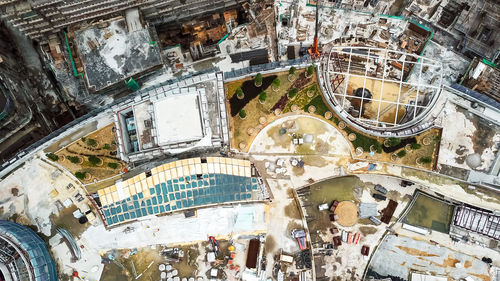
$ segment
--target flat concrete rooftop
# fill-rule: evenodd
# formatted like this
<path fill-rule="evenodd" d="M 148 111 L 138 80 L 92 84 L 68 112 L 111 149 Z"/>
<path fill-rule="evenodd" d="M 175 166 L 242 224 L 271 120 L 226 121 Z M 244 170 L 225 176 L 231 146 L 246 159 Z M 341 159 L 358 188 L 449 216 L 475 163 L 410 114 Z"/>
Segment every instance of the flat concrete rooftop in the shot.
<path fill-rule="evenodd" d="M 78 51 L 83 63 L 86 78 L 88 86 L 94 91 L 98 91 L 127 78 L 161 64 L 160 52 L 158 46 L 150 44 L 151 38 L 148 29 L 144 28 L 130 32 L 128 31 L 126 22 L 123 18 L 108 22 L 106 26 L 93 25 L 91 28 L 75 31 L 75 41 L 77 45 Z"/>

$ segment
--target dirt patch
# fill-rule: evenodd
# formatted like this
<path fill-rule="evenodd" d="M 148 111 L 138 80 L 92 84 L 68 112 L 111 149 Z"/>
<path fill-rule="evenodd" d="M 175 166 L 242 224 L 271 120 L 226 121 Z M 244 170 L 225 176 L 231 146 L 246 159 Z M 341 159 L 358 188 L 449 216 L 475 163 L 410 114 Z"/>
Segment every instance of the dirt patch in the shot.
<path fill-rule="evenodd" d="M 284 211 L 286 216 L 290 218 L 297 219 L 301 219 L 301 216 L 297 205 L 295 201 L 291 201 L 290 204 L 285 207 Z"/>
<path fill-rule="evenodd" d="M 245 107 L 245 105 L 255 98 L 263 91 L 267 90 L 272 83 L 273 80 L 278 76 L 274 75 L 268 76 L 262 78 L 262 84 L 260 87 L 256 87 L 253 79 L 242 82 L 241 88 L 244 94 L 244 99 L 238 99 L 238 97 L 232 93 L 230 93 L 234 95 L 229 99 L 230 107 L 230 112 L 233 117 L 237 115 L 239 111 Z"/>
<path fill-rule="evenodd" d="M 294 167 L 293 166 L 292 171 L 295 176 L 301 176 L 305 173 L 305 169 L 303 168 Z"/>
<path fill-rule="evenodd" d="M 464 268 L 468 268 L 472 266 L 472 262 L 471 262 L 467 260 L 466 262 L 465 260 L 464 267 Z"/>
<path fill-rule="evenodd" d="M 359 230 L 363 235 L 364 236 L 365 236 L 373 234 L 377 232 L 377 228 L 372 226 L 362 226 L 358 228 L 360 229 Z"/>
<path fill-rule="evenodd" d="M 290 232 L 294 229 L 299 229 L 303 228 L 302 224 L 299 223 L 294 221 L 290 221 L 287 226 L 287 230 L 286 233 L 292 233 Z"/>
<path fill-rule="evenodd" d="M 472 273 L 469 273 L 469 274 L 477 277 L 483 280 L 484 281 L 490 281 L 491 279 L 488 275 L 484 275 Z"/>
<path fill-rule="evenodd" d="M 64 209 L 57 215 L 52 214 L 50 217 L 53 227 L 60 227 L 65 229 L 71 233 L 75 237 L 79 238 L 81 235 L 90 225 L 88 222 L 84 224 L 80 224 L 77 219 L 73 216 L 73 212 L 77 210 L 77 206 L 73 205 L 71 207 Z"/>
<path fill-rule="evenodd" d="M 328 161 L 324 158 L 322 156 L 312 155 L 305 155 L 307 156 L 303 156 L 302 159 L 303 160 L 305 165 L 319 167 L 323 167 L 327 165 L 328 163 Z"/>
<path fill-rule="evenodd" d="M 271 235 L 267 235 L 265 242 L 265 254 L 272 253 L 276 247 L 276 242 L 273 236 Z"/>
<path fill-rule="evenodd" d="M 437 256 L 439 255 L 431 254 L 430 254 L 424 251 L 418 250 L 418 249 L 401 246 L 396 246 L 396 247 L 410 255 L 417 256 L 426 256 L 430 257 Z"/>

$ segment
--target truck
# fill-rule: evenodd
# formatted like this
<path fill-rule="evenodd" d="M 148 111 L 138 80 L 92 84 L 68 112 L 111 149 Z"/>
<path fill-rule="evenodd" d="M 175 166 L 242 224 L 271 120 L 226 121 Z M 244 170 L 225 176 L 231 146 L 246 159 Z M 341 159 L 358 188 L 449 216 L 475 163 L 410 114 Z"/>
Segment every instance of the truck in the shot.
<path fill-rule="evenodd" d="M 378 184 L 377 183 L 374 187 L 375 190 L 383 194 L 384 195 L 388 194 L 387 193 L 387 189 L 382 186 L 383 185 Z"/>

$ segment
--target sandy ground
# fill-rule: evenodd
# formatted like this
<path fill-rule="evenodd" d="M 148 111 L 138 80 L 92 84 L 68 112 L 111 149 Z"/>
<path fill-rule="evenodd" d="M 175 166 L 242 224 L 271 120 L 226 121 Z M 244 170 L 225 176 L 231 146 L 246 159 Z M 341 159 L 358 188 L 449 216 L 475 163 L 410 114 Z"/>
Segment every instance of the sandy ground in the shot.
<path fill-rule="evenodd" d="M 275 155 L 280 153 L 291 154 L 313 154 L 350 156 L 350 147 L 341 133 L 332 126 L 321 119 L 310 116 L 299 116 L 295 115 L 285 117 L 277 120 L 265 127 L 255 138 L 249 150 L 249 154 L 262 154 L 271 153 Z M 300 145 L 293 144 L 291 134 L 303 135 L 310 134 L 314 136 L 313 142 Z M 282 128 L 288 128 L 287 134 L 281 135 L 279 131 Z"/>
<path fill-rule="evenodd" d="M 205 241 L 208 236 L 214 236 L 218 238 L 227 238 L 232 232 L 245 233 L 265 232 L 266 228 L 266 218 L 265 205 L 261 203 L 252 204 L 238 205 L 233 208 L 224 206 L 211 208 L 199 209 L 196 217 L 186 219 L 183 213 L 177 213 L 167 216 L 157 217 L 153 216 L 139 221 L 114 228 L 108 231 L 100 224 L 97 226 L 91 226 L 82 234 L 82 238 L 92 241 L 93 237 L 101 237 L 98 241 L 93 241 L 92 247 L 96 249 L 130 248 L 137 247 L 142 247 L 153 244 L 176 244 L 200 241 Z M 239 228 L 235 222 L 238 218 L 238 212 L 249 211 L 253 213 L 254 221 L 247 226 Z M 123 232 L 128 227 L 134 229 L 130 234 Z"/>
<path fill-rule="evenodd" d="M 406 280 L 411 270 L 415 270 L 424 271 L 434 275 L 451 277 L 456 280 L 472 275 L 475 280 L 481 280 L 486 281 L 490 280 L 488 265 L 480 260 L 455 251 L 445 247 L 437 247 L 429 243 L 400 236 L 389 235 L 385 237 L 384 241 L 378 248 L 370 265 L 370 269 L 375 271 L 383 276 L 391 275 L 400 277 Z"/>
<path fill-rule="evenodd" d="M 497 150 L 496 146 L 500 143 L 500 131 L 497 126 L 490 126 L 486 129 L 487 123 L 480 129 L 476 128 L 478 123 L 472 122 L 477 119 L 474 114 L 466 115 L 465 110 L 452 103 L 447 103 L 441 116 L 441 121 L 444 128 L 442 138 L 441 148 L 439 156 L 439 164 L 443 164 L 466 169 L 471 169 L 465 161 L 467 156 L 474 153 L 479 153 L 481 156 L 481 164 L 475 170 L 487 171 L 493 163 Z M 484 139 L 484 130 L 489 130 L 492 134 L 492 138 Z M 485 145 L 481 145 L 481 142 L 490 142 Z"/>
<path fill-rule="evenodd" d="M 0 206 L 3 211 L 2 219 L 9 218 L 14 214 L 18 214 L 17 222 L 24 224 L 36 226 L 41 233 L 48 239 L 55 234 L 54 226 L 50 215 L 57 215 L 58 211 L 55 204 L 56 199 L 62 202 L 67 198 L 71 198 L 78 207 L 88 204 L 88 199 L 78 203 L 72 196 L 77 192 L 85 196 L 84 190 L 70 177 L 64 172 L 36 157 L 35 159 L 26 163 L 25 166 L 15 172 L 1 182 L 0 194 L 0 198 L 7 198 L 1 201 Z M 57 241 L 50 245 L 59 245 L 51 249 L 55 259 L 64 273 L 71 274 L 74 268 L 88 272 L 87 277 L 91 280 L 98 280 L 102 270 L 102 266 L 98 257 L 94 251 L 82 250 L 82 259 L 76 263 L 72 263 L 70 257 L 68 247 L 63 243 Z M 11 190 L 15 188 L 19 190 L 19 196 L 12 196 Z M 58 194 L 54 197 L 48 195 L 55 189 Z M 71 183 L 75 189 L 68 190 L 65 188 Z M 74 220 L 74 223 L 78 224 L 71 214 L 66 220 Z M 91 268 L 98 267 L 92 272 Z M 76 236 L 79 233 L 71 233 Z"/>

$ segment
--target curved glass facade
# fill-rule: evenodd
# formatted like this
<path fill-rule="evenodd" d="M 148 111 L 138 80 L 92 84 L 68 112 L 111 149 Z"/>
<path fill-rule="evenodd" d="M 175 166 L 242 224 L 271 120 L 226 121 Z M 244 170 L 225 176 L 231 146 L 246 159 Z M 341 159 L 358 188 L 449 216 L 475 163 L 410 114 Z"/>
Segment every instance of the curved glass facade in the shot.
<path fill-rule="evenodd" d="M 50 255 L 45 242 L 32 230 L 25 226 L 5 220 L 0 220 L 0 240 L 3 240 L 9 244 L 18 251 L 21 250 L 23 255 L 30 264 L 25 266 L 31 268 L 32 281 L 58 281 L 55 263 Z"/>

